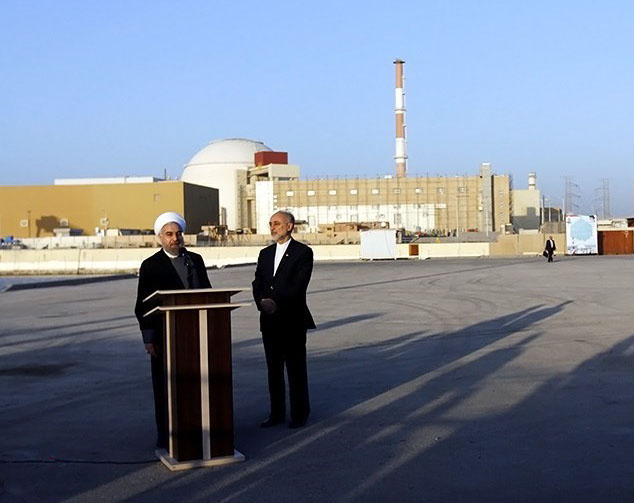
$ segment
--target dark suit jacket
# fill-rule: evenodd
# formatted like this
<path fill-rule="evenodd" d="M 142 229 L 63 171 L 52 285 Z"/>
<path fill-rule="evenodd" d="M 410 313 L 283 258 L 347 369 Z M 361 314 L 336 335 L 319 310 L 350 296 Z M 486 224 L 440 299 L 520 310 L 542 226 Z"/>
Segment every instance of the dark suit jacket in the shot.
<path fill-rule="evenodd" d="M 548 251 L 555 251 L 556 249 L 555 243 L 554 240 L 547 239 L 545 246 L 545 250 Z"/>
<path fill-rule="evenodd" d="M 260 327 L 262 331 L 290 329 L 302 329 L 315 328 L 315 324 L 306 301 L 306 293 L 312 272 L 313 264 L 313 253 L 311 248 L 290 238 L 291 240 L 274 277 L 273 271 L 276 248 L 276 243 L 261 250 L 258 259 L 253 285 L 253 294 L 257 307 L 260 312 Z M 276 312 L 271 315 L 262 312 L 261 303 L 262 298 L 270 298 L 275 301 L 277 308 Z"/>
<path fill-rule="evenodd" d="M 144 336 L 144 342 L 160 342 L 149 335 L 153 329 L 157 335 L 162 332 L 162 318 L 159 314 L 143 318 L 143 314 L 155 306 L 150 303 L 143 303 L 144 299 L 157 290 L 178 290 L 186 288 L 166 253 L 161 248 L 159 251 L 142 262 L 139 273 L 139 280 L 135 310 L 135 314 L 139 322 L 140 328 Z M 210 288 L 211 286 L 202 257 L 198 254 L 188 251 L 187 253 L 194 267 L 194 273 L 197 277 L 200 288 Z M 148 336 L 151 340 L 146 340 Z"/>

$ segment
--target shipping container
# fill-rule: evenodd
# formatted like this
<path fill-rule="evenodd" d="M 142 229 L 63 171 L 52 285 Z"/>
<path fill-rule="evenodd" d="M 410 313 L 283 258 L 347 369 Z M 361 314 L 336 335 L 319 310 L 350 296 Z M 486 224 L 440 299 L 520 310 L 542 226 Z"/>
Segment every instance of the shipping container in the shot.
<path fill-rule="evenodd" d="M 598 233 L 599 249 L 599 254 L 604 255 L 613 255 L 634 254 L 634 232 L 630 230 L 605 230 Z"/>

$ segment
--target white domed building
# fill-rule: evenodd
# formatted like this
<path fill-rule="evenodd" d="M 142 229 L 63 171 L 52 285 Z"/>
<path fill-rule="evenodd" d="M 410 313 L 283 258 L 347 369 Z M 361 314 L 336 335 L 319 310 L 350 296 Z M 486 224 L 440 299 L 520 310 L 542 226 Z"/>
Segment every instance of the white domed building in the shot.
<path fill-rule="evenodd" d="M 254 155 L 258 152 L 273 151 L 262 142 L 246 139 L 234 138 L 213 141 L 196 153 L 186 165 L 181 177 L 182 181 L 198 185 L 217 188 L 219 192 L 220 220 L 221 225 L 226 225 L 231 229 L 246 227 L 241 220 L 246 201 L 241 187 L 246 187 L 249 169 L 255 166 Z"/>

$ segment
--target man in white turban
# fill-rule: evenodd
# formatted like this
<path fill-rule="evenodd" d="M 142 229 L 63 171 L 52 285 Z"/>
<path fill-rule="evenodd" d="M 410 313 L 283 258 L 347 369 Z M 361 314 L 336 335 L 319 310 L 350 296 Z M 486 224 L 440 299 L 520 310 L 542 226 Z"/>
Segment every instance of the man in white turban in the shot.
<path fill-rule="evenodd" d="M 168 423 L 167 406 L 163 323 L 160 315 L 144 317 L 143 315 L 151 308 L 142 301 L 157 290 L 170 290 L 204 288 L 211 287 L 203 259 L 200 255 L 184 249 L 183 233 L 186 227 L 185 219 L 179 214 L 174 212 L 167 212 L 158 216 L 154 225 L 154 230 L 161 247 L 159 251 L 142 262 L 139 273 L 138 289 L 135 310 L 145 346 L 146 352 L 150 355 L 155 407 L 155 416 L 158 434 L 156 447 L 163 448 L 167 447 L 168 437 Z"/>
<path fill-rule="evenodd" d="M 159 236 L 164 225 L 172 222 L 178 224 L 179 227 L 182 233 L 184 233 L 186 229 L 186 224 L 185 220 L 179 213 L 173 212 L 165 212 L 158 216 L 155 221 L 154 226 L 154 232 L 157 237 Z"/>

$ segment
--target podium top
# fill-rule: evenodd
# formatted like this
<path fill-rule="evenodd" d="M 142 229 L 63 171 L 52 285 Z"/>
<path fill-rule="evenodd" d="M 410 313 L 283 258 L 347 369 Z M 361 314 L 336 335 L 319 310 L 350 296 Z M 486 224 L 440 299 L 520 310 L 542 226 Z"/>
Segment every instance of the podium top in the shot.
<path fill-rule="evenodd" d="M 236 309 L 242 307 L 248 307 L 252 305 L 251 303 L 227 303 L 225 304 L 207 304 L 193 305 L 171 306 L 158 306 L 143 315 L 145 317 L 157 312 L 181 311 L 192 310 L 202 310 L 223 309 L 227 309 L 231 310 Z"/>
<path fill-rule="evenodd" d="M 205 288 L 203 289 L 190 289 L 168 290 L 158 290 L 154 292 L 144 299 L 143 298 L 143 303 L 155 297 L 163 295 L 183 295 L 205 293 L 229 293 L 230 296 L 243 291 L 250 291 L 250 288 Z"/>

